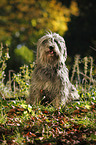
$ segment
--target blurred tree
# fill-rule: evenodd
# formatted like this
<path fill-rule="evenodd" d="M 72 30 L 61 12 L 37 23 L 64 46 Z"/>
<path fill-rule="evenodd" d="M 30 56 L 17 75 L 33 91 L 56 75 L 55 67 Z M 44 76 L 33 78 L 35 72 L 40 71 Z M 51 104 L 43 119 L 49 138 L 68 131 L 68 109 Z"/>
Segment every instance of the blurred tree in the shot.
<path fill-rule="evenodd" d="M 35 42 L 38 35 L 42 35 L 45 31 L 50 29 L 51 30 L 57 32 L 62 36 L 67 29 L 67 22 L 71 21 L 70 20 L 70 15 L 72 14 L 76 16 L 77 14 L 78 16 L 78 8 L 76 2 L 72 1 L 69 8 L 68 8 L 64 6 L 59 2 L 56 2 L 56 0 L 28 0 L 13 0 L 4 0 L 0 2 L 0 33 L 1 33 L 0 37 L 0 41 L 5 41 L 9 44 L 11 39 L 13 38 L 14 40 L 13 36 L 20 39 L 20 42 L 26 42 L 26 40 L 29 42 L 31 38 L 30 36 L 34 36 L 33 37 Z M 35 39 L 34 37 L 35 35 L 36 37 Z"/>
<path fill-rule="evenodd" d="M 46 30 L 51 30 L 52 32 L 56 32 L 63 36 L 66 31 L 68 30 L 67 23 L 71 20 L 70 17 L 72 13 L 74 16 L 78 16 L 79 15 L 79 11 L 77 5 L 77 3 L 73 0 L 70 3 L 70 4 L 69 8 L 64 5 L 63 7 L 62 4 L 62 3 L 58 1 L 54 0 L 8 0 L 4 0 L 0 2 L 0 41 L 1 41 L 8 44 L 10 48 L 10 54 L 11 58 L 9 61 L 9 69 L 15 69 L 16 71 L 17 67 L 22 63 L 17 63 L 17 60 L 16 53 L 14 53 L 14 50 L 19 44 L 24 45 L 33 50 L 33 51 L 36 50 L 36 47 L 32 47 L 34 46 L 33 43 L 36 43 L 38 39 L 39 38 L 44 34 Z"/>
<path fill-rule="evenodd" d="M 33 51 L 32 51 L 25 46 L 18 45 L 18 46 L 14 51 L 16 55 L 18 63 L 20 62 L 30 64 L 28 63 L 32 63 L 34 58 L 33 55 Z M 26 55 L 25 56 L 25 54 L 26 54 Z"/>

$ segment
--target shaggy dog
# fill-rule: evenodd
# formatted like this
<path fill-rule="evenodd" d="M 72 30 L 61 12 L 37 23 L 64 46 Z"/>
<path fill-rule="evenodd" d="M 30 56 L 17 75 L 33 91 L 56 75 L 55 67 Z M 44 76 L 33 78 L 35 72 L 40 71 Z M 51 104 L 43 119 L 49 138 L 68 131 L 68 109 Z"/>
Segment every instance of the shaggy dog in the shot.
<path fill-rule="evenodd" d="M 78 93 L 75 87 L 71 83 L 69 80 L 68 74 L 68 70 L 65 64 L 65 63 L 67 56 L 67 52 L 65 42 L 63 38 L 58 34 L 50 32 L 51 33 L 48 33 L 39 39 L 37 45 L 37 55 L 35 68 L 33 72 L 32 77 L 30 91 L 30 95 L 28 99 L 27 98 L 27 103 L 34 105 L 35 104 L 39 102 L 42 104 L 46 105 L 51 103 L 52 104 L 56 106 L 64 105 L 68 102 L 75 99 L 78 99 L 79 97 Z"/>

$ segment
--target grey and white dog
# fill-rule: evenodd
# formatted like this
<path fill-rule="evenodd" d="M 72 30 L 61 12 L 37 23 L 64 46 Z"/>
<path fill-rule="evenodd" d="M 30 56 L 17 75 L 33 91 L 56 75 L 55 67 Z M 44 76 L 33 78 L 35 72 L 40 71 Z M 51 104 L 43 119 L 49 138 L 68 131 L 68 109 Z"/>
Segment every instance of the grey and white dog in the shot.
<path fill-rule="evenodd" d="M 75 99 L 78 99 L 79 97 L 78 93 L 75 87 L 73 86 L 69 80 L 68 74 L 68 70 L 65 64 L 65 63 L 67 56 L 67 52 L 65 42 L 63 38 L 58 34 L 50 32 L 50 34 L 48 31 L 48 33 L 39 39 L 37 45 L 37 55 L 35 68 L 32 75 L 31 85 L 30 90 L 30 94 L 28 99 L 27 97 L 27 103 L 29 103 L 33 105 L 39 102 L 40 100 L 41 104 L 42 104 L 46 105 L 50 103 L 51 103 L 56 106 L 64 105 L 68 102 Z"/>

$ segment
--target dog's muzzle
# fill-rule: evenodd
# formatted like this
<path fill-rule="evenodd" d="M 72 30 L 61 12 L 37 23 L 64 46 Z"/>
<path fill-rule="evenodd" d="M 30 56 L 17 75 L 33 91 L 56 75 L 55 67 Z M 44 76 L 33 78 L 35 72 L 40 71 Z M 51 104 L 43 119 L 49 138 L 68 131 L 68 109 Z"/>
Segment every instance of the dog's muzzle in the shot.
<path fill-rule="evenodd" d="M 49 46 L 49 53 L 52 54 L 57 53 L 55 52 L 54 51 L 54 46 Z"/>
<path fill-rule="evenodd" d="M 59 56 L 56 52 L 55 50 L 55 46 L 49 46 L 49 51 L 48 52 L 52 58 L 53 57 L 54 57 L 58 59 L 59 57 Z"/>

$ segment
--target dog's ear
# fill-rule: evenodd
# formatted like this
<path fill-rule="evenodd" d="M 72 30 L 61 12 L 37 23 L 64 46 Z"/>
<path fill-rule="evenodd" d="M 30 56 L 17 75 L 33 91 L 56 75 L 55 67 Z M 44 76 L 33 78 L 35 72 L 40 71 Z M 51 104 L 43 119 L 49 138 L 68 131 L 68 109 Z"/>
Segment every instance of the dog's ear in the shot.
<path fill-rule="evenodd" d="M 65 44 L 63 44 L 64 45 L 63 48 L 64 53 L 63 51 L 63 55 L 64 57 L 66 62 L 67 56 L 67 49 Z"/>
<path fill-rule="evenodd" d="M 64 59 L 65 62 L 67 58 L 67 53 L 64 49 L 64 55 L 63 53 Z"/>

